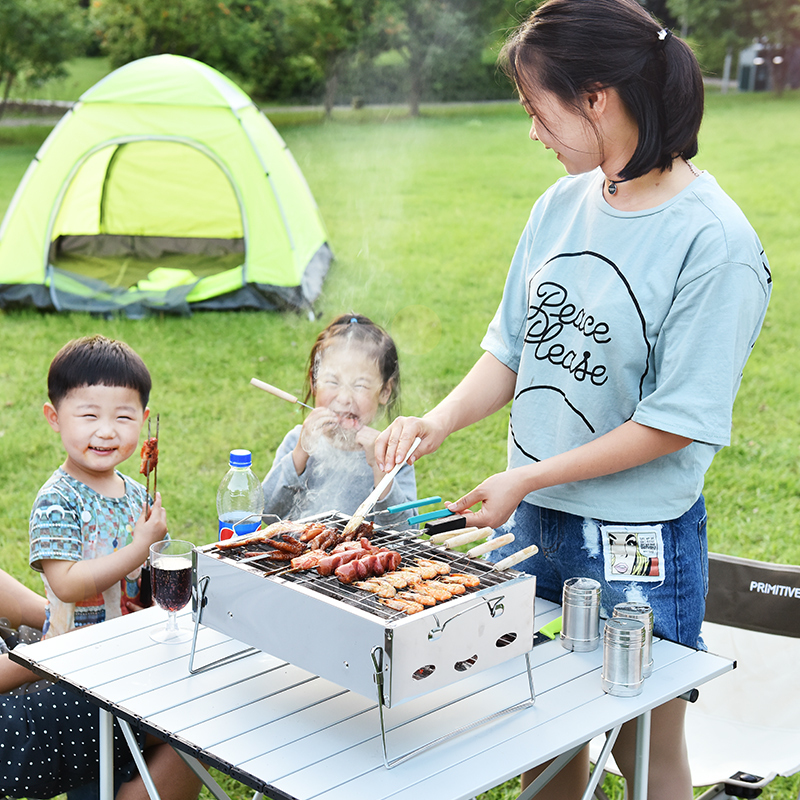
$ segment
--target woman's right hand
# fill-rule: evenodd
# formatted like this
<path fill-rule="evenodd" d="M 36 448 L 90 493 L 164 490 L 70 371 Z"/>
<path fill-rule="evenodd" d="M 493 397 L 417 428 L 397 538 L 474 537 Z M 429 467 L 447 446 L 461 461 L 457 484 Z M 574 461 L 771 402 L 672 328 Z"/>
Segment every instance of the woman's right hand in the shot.
<path fill-rule="evenodd" d="M 421 418 L 415 417 L 397 417 L 390 426 L 379 435 L 375 443 L 375 458 L 382 471 L 387 473 L 397 464 L 406 460 L 408 451 L 416 438 L 420 438 L 421 442 L 409 460 L 411 465 L 421 456 L 435 452 L 447 436 L 447 431 L 428 417 Z"/>

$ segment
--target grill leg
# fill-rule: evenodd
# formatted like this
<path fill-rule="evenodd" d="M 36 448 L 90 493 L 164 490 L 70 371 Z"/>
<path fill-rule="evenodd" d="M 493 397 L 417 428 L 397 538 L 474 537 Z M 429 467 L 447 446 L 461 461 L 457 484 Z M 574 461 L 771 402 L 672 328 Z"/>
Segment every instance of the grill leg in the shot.
<path fill-rule="evenodd" d="M 374 678 L 376 686 L 384 765 L 389 769 L 420 753 L 454 737 L 494 720 L 509 713 L 529 707 L 535 703 L 535 695 L 529 653 L 525 653 L 527 677 L 531 697 L 522 701 L 448 733 L 415 749 L 393 759 L 389 760 L 384 712 L 384 695 L 383 658 L 384 652 L 381 647 L 375 646 L 371 652 L 375 673 Z"/>
<path fill-rule="evenodd" d="M 256 648 L 251 647 L 241 650 L 200 667 L 195 667 L 194 662 L 196 651 L 197 638 L 203 609 L 206 601 L 206 592 L 208 584 L 210 580 L 210 576 L 204 576 L 198 583 L 198 594 L 195 621 L 188 667 L 190 673 L 193 674 L 199 673 L 221 665 L 247 657 L 261 651 Z"/>

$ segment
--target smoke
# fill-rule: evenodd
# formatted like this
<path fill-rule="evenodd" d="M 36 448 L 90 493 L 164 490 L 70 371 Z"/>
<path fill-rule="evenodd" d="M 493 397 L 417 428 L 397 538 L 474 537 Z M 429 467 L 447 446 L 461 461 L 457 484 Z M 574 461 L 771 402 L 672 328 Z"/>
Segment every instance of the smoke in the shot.
<path fill-rule="evenodd" d="M 354 430 L 335 427 L 331 436 L 302 437 L 302 446 L 313 460 L 314 476 L 321 476 L 321 481 L 313 481 L 318 487 L 299 494 L 296 499 L 289 515 L 290 519 L 328 511 L 338 511 L 351 514 L 365 497 L 359 497 L 354 488 L 361 484 L 359 477 L 363 475 L 363 460 L 359 457 L 353 457 L 360 448 L 356 443 Z"/>

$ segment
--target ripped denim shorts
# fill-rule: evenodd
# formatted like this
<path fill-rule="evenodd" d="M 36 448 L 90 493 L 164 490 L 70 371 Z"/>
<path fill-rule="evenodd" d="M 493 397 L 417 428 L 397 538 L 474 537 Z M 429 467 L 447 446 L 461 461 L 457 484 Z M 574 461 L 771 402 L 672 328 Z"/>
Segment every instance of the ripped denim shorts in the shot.
<path fill-rule="evenodd" d="M 495 534 L 514 532 L 515 538 L 513 543 L 490 553 L 489 559 L 497 561 L 531 544 L 539 546 L 538 554 L 516 567 L 537 577 L 536 595 L 561 604 L 563 582 L 572 577 L 592 577 L 601 583 L 601 616 L 610 617 L 616 604 L 622 602 L 644 602 L 650 605 L 654 613 L 654 632 L 657 636 L 695 648 L 705 649 L 700 634 L 708 585 L 708 559 L 705 504 L 702 495 L 691 509 L 675 520 L 647 523 L 618 523 L 582 517 L 522 502 L 508 521 Z"/>

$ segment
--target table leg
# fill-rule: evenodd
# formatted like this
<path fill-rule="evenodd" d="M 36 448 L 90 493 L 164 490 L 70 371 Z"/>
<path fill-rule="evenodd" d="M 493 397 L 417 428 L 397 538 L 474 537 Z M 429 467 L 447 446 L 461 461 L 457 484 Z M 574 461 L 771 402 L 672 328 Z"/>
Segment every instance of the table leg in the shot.
<path fill-rule="evenodd" d="M 646 711 L 637 718 L 635 756 L 634 769 L 634 782 L 632 800 L 647 800 L 649 771 L 650 732 L 651 728 L 651 711 Z"/>
<path fill-rule="evenodd" d="M 219 800 L 230 800 L 229 796 L 216 781 L 200 761 L 180 749 L 173 747 L 178 756 L 186 763 L 202 782 L 213 796 Z M 254 798 L 260 796 L 257 792 Z"/>
<path fill-rule="evenodd" d="M 586 744 L 582 744 L 563 753 L 554 759 L 546 768 L 517 798 L 517 800 L 530 800 L 537 795 L 542 788 L 550 782 L 583 748 Z"/>
<path fill-rule="evenodd" d="M 156 788 L 147 764 L 137 742 L 129 723 L 119 718 L 118 723 L 124 735 L 141 777 L 149 796 L 153 800 L 160 800 L 160 796 Z"/>
<path fill-rule="evenodd" d="M 114 800 L 113 740 L 113 714 L 101 708 L 99 712 L 99 759 L 100 763 L 99 788 L 100 800 Z"/>

